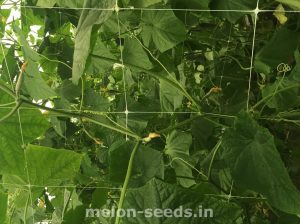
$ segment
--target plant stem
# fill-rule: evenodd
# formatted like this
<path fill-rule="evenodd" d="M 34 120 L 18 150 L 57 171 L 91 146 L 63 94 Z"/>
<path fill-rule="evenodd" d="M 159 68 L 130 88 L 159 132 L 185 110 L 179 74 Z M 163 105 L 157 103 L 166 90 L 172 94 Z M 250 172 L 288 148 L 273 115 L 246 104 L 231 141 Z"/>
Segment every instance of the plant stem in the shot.
<path fill-rule="evenodd" d="M 8 87 L 1 83 L 0 84 L 0 89 L 9 95 L 14 98 L 16 97 L 14 92 L 8 88 Z"/>
<path fill-rule="evenodd" d="M 28 197 L 26 201 L 24 214 L 23 218 L 24 220 L 24 224 L 25 224 L 28 222 L 26 221 L 27 217 L 28 206 L 29 204 L 30 197 L 28 194 Z"/>
<path fill-rule="evenodd" d="M 265 97 L 256 103 L 252 108 L 253 111 L 255 109 L 267 100 L 273 97 L 279 93 L 283 92 L 287 90 L 295 88 L 300 87 L 300 84 L 295 84 L 297 85 L 292 85 L 285 88 L 283 88 L 279 90 L 278 91 L 271 94 Z"/>
<path fill-rule="evenodd" d="M 137 151 L 141 143 L 141 141 L 137 141 L 131 154 L 129 162 L 125 179 L 121 193 L 120 198 L 118 205 L 117 211 L 120 209 L 122 209 L 126 193 L 130 177 L 131 177 L 133 165 L 134 159 Z M 121 220 L 117 212 L 116 220 L 115 219 L 115 224 L 119 224 Z"/>
<path fill-rule="evenodd" d="M 7 114 L 4 116 L 0 118 L 0 123 L 12 116 L 14 115 L 17 110 L 18 110 L 22 103 L 21 101 L 18 101 L 15 106 L 16 107 L 13 107 L 11 111 Z"/>
<path fill-rule="evenodd" d="M 138 140 L 142 138 L 137 134 L 125 128 L 118 127 L 118 128 L 109 124 L 106 124 L 95 119 L 87 115 L 82 114 L 84 113 L 75 112 L 71 112 L 60 110 L 55 109 L 53 108 L 49 108 L 42 105 L 39 105 L 30 101 L 23 99 L 21 99 L 22 102 L 29 105 L 39 108 L 44 110 L 53 112 L 59 116 L 74 117 L 84 120 L 88 121 L 95 124 L 100 125 L 111 130 L 130 136 Z"/>
<path fill-rule="evenodd" d="M 136 134 L 125 128 L 120 129 L 121 127 L 118 128 L 110 125 L 108 124 L 103 123 L 92 118 L 86 117 L 82 117 L 83 119 L 92 123 L 94 123 L 107 128 L 115 131 L 132 137 L 136 139 L 136 140 L 140 140 L 141 138 L 140 136 Z"/>
<path fill-rule="evenodd" d="M 176 125 L 172 126 L 169 127 L 158 131 L 159 134 L 162 134 L 167 133 L 175 129 L 190 123 L 196 119 L 202 117 L 202 115 L 199 115 L 192 117 L 188 119 L 178 123 Z"/>
<path fill-rule="evenodd" d="M 190 123 L 194 121 L 195 119 L 199 118 L 203 117 L 202 118 L 207 120 L 212 123 L 218 126 L 226 127 L 228 126 L 223 125 L 212 120 L 206 117 L 228 118 L 233 119 L 235 118 L 235 116 L 229 115 L 216 114 L 210 113 L 203 113 L 198 115 L 197 115 L 185 120 L 167 128 L 157 131 L 160 135 L 161 134 L 167 133 L 175 129 Z"/>
<path fill-rule="evenodd" d="M 231 59 L 237 63 L 242 70 L 246 71 L 251 70 L 251 67 L 244 67 L 237 58 L 234 57 L 230 55 L 227 55 L 223 57 L 227 57 Z"/>
<path fill-rule="evenodd" d="M 217 153 L 217 152 L 221 145 L 222 141 L 222 139 L 220 139 L 213 149 L 213 153 L 212 158 L 209 165 L 208 173 L 207 175 L 209 181 L 211 178 L 211 174 L 213 162 Z"/>

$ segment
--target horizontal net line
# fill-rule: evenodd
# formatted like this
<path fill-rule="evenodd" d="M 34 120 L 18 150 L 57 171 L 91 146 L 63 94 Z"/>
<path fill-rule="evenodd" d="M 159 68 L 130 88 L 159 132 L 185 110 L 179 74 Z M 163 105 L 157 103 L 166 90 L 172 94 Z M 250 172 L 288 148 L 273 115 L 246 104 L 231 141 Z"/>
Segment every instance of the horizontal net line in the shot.
<path fill-rule="evenodd" d="M 52 185 L 38 185 L 20 184 L 4 183 L 0 183 L 0 185 L 4 185 L 18 188 L 19 187 L 27 187 L 45 188 L 45 187 L 50 188 L 76 188 L 93 189 L 105 189 L 116 190 L 120 190 L 123 188 L 111 187 L 107 187 L 91 186 L 87 186 L 69 185 L 58 185 L 60 186 Z"/>
<path fill-rule="evenodd" d="M 196 9 L 186 8 L 182 9 L 162 8 L 145 8 L 125 7 L 121 7 L 117 10 L 123 11 L 128 10 L 128 11 L 132 10 L 143 11 L 180 11 L 201 12 L 227 12 L 246 13 L 254 13 L 255 9 L 250 10 L 240 9 Z M 86 10 L 111 11 L 115 11 L 116 9 L 114 8 L 93 8 L 85 7 L 87 8 L 79 7 L 55 7 L 57 6 L 51 7 L 30 6 L 23 5 L 9 4 L 2 4 L 4 5 L 0 5 L 0 7 L 3 6 L 15 6 L 23 8 L 42 9 L 53 9 L 74 10 Z M 267 9 L 259 9 L 259 12 L 272 12 L 299 13 L 300 11 L 300 10 L 287 10 Z"/>
<path fill-rule="evenodd" d="M 104 111 L 82 111 L 83 114 L 88 114 L 97 113 L 105 115 L 106 114 L 126 114 L 124 113 L 133 114 L 198 114 L 207 115 L 224 116 L 228 116 L 235 117 L 234 115 L 230 115 L 213 113 L 207 113 L 199 111 L 181 111 L 183 112 L 177 111 L 126 111 L 110 111 L 112 112 Z M 20 110 L 36 110 L 40 108 L 36 108 L 32 107 L 33 108 L 20 108 Z M 72 110 L 61 110 L 61 112 L 78 112 L 80 111 Z M 0 111 L 2 109 L 12 109 L 15 107 L 0 107 Z M 56 112 L 54 111 L 49 111 L 54 113 Z M 42 108 L 41 110 L 43 110 Z M 57 110 L 59 110 L 58 108 Z"/>
<path fill-rule="evenodd" d="M 64 185 L 56 186 L 51 186 L 31 185 L 12 184 L 8 183 L 0 183 L 0 185 L 5 185 L 14 187 L 19 188 L 23 187 L 27 187 L 46 188 L 44 187 L 51 188 L 71 188 L 88 189 L 86 190 L 93 189 L 98 189 L 117 190 L 122 190 L 122 188 L 112 187 L 108 187 L 90 186 L 84 186 L 82 187 L 74 185 L 68 185 L 62 186 Z M 234 195 L 227 196 L 229 195 L 215 194 L 202 194 L 204 195 L 218 197 L 227 197 L 245 199 L 265 199 L 263 198 L 251 197 Z"/>

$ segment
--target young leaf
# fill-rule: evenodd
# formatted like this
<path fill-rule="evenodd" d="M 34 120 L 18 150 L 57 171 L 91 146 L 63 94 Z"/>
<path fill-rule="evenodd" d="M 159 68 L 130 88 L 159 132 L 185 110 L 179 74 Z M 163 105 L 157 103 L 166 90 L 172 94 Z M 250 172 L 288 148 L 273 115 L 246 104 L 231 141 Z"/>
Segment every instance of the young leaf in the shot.
<path fill-rule="evenodd" d="M 192 143 L 192 137 L 190 134 L 182 133 L 176 131 L 172 131 L 168 136 L 166 140 L 166 142 L 165 151 L 166 155 L 170 156 L 171 162 L 171 166 L 174 167 L 177 176 L 187 177 L 192 179 L 181 178 L 177 178 L 180 184 L 185 187 L 190 187 L 196 183 L 193 179 L 192 169 L 191 166 L 193 165 L 187 165 L 191 162 L 190 160 L 189 149 Z"/>
<path fill-rule="evenodd" d="M 181 93 L 172 85 L 168 82 L 162 79 L 160 79 L 160 98 L 161 110 L 167 112 L 172 112 L 174 111 L 182 106 L 182 102 L 184 97 L 182 93 Z M 178 66 L 179 73 L 180 75 L 180 80 L 177 82 L 183 87 L 184 87 L 186 82 L 186 78 L 183 71 L 181 70 L 181 66 Z M 170 74 L 174 77 L 168 79 L 176 79 L 174 73 Z"/>

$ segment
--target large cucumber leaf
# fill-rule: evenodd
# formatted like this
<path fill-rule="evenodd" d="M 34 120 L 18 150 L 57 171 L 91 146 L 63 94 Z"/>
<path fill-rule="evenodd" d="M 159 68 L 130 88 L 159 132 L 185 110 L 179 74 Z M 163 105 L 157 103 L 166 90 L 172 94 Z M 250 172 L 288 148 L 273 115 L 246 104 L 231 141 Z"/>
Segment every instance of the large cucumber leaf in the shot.
<path fill-rule="evenodd" d="M 176 214 L 163 217 L 163 215 L 152 216 L 146 217 L 147 213 L 138 213 L 136 217 L 126 217 L 122 218 L 122 223 L 125 224 L 139 223 L 148 224 L 187 224 L 185 223 L 198 224 L 202 223 L 209 224 L 214 224 L 218 223 L 227 224 L 231 223 L 239 217 L 241 210 L 236 204 L 225 201 L 209 196 L 202 195 L 196 191 L 181 188 L 175 185 L 165 183 L 157 179 L 153 179 L 144 186 L 140 188 L 128 190 L 124 204 L 124 209 L 134 209 L 143 212 L 147 208 L 150 215 L 156 209 L 167 209 L 172 211 L 170 212 L 176 212 Z M 200 216 L 199 208 L 202 208 L 202 215 L 204 215 L 204 209 L 209 209 L 213 210 L 213 217 L 194 217 L 195 215 Z M 186 209 L 191 209 L 189 218 L 188 213 Z M 180 210 L 182 210 L 182 215 L 180 215 Z"/>
<path fill-rule="evenodd" d="M 153 42 L 159 51 L 163 52 L 172 48 L 186 39 L 186 32 L 184 24 L 176 17 L 172 11 L 158 11 L 152 10 L 154 11 L 147 11 L 143 12 L 142 19 L 142 30 L 141 34 L 144 43 L 148 48 L 152 42 Z"/>
<path fill-rule="evenodd" d="M 293 184 L 276 148 L 273 137 L 267 129 L 262 127 L 247 114 L 242 112 L 235 121 L 234 126 L 226 131 L 223 140 L 223 157 L 230 168 L 234 179 L 234 183 L 262 194 L 268 201 L 271 205 L 278 209 L 287 213 L 296 214 L 300 214 L 300 193 Z"/>
<path fill-rule="evenodd" d="M 288 63 L 293 57 L 295 51 L 298 45 L 299 39 L 299 33 L 288 29 L 283 27 L 274 33 L 270 41 L 262 48 L 257 53 L 255 57 L 254 66 L 257 71 L 262 73 L 269 74 L 271 70 L 276 68 L 280 63 Z"/>
<path fill-rule="evenodd" d="M 24 109 L 20 108 L 20 121 L 17 112 L 14 115 L 0 123 L 0 174 L 24 174 L 24 148 L 23 143 L 26 144 L 31 142 L 37 138 L 43 135 L 46 130 L 48 129 L 49 125 L 48 121 L 42 116 L 41 112 L 36 109 Z M 9 103 L 14 100 L 7 95 L 2 93 L 1 93 L 0 98 L 0 104 Z M 2 117 L 8 113 L 11 110 L 2 108 L 0 110 L 0 117 Z"/>

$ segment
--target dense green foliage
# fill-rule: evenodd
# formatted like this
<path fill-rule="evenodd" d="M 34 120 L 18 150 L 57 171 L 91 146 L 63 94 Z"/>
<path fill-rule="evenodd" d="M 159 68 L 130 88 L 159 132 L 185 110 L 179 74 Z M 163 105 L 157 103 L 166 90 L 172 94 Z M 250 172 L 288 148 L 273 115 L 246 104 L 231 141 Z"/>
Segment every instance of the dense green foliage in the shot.
<path fill-rule="evenodd" d="M 0 74 L 0 224 L 12 223 L 95 224 L 99 223 L 148 224 L 168 223 L 277 224 L 300 224 L 300 54 L 299 49 L 300 27 L 300 3 L 296 0 L 188 0 L 119 0 L 117 6 L 115 0 L 25 0 L 14 5 L 10 1 L 0 0 L 0 60 L 2 64 Z M 214 217 L 209 219 L 164 217 L 146 218 L 142 216 L 118 219 L 85 217 L 86 208 L 134 208 L 140 210 L 150 208 L 175 209 L 181 206 L 196 209 L 200 205 L 214 210 Z"/>

